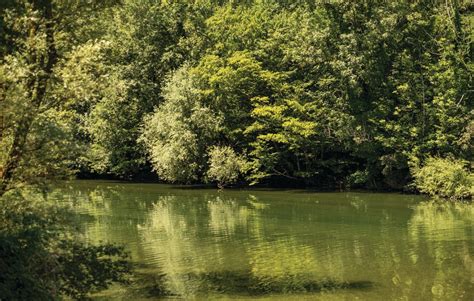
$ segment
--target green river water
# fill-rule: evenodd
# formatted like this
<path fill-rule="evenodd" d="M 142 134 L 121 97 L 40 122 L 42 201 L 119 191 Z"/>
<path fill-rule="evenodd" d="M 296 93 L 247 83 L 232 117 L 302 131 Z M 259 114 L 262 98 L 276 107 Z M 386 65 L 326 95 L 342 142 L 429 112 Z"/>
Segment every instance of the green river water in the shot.
<path fill-rule="evenodd" d="M 304 300 L 474 300 L 474 206 L 467 204 L 433 204 L 421 196 L 369 193 L 319 193 L 291 190 L 231 190 L 197 189 L 157 184 L 141 184 L 104 181 L 75 181 L 60 186 L 50 194 L 50 198 L 73 205 L 85 240 L 90 243 L 109 242 L 124 244 L 129 252 L 136 268 L 135 282 L 129 287 L 116 286 L 95 296 L 97 300 L 135 300 L 164 299 L 158 295 L 165 291 L 168 295 L 165 299 L 206 300 L 213 299 Z"/>

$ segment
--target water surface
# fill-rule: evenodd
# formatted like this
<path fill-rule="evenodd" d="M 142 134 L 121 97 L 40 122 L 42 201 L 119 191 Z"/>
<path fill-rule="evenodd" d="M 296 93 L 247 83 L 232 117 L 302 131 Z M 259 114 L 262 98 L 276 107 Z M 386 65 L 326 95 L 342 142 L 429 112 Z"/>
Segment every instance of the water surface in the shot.
<path fill-rule="evenodd" d="M 218 299 L 301 300 L 474 300 L 474 209 L 473 205 L 453 204 L 437 205 L 426 201 L 423 197 L 393 194 L 357 193 L 314 193 L 302 191 L 229 190 L 197 189 L 154 184 L 136 184 L 99 181 L 76 181 L 61 186 L 52 192 L 51 198 L 73 204 L 86 240 L 91 243 L 110 242 L 125 244 L 137 269 L 135 284 L 128 288 L 118 287 L 97 295 L 96 299 L 115 300 L 159 299 L 161 294 L 166 293 L 165 299 L 193 299 L 197 300 Z"/>

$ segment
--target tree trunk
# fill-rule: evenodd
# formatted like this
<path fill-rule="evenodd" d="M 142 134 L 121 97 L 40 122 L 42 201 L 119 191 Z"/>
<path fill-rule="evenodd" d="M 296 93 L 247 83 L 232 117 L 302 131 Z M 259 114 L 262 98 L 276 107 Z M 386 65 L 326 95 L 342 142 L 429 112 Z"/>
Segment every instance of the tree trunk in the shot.
<path fill-rule="evenodd" d="M 25 55 L 32 67 L 31 74 L 33 74 L 26 84 L 28 91 L 29 109 L 20 119 L 17 126 L 13 132 L 13 141 L 5 163 L 0 174 L 0 196 L 10 189 L 10 185 L 14 177 L 15 171 L 18 167 L 23 155 L 29 131 L 39 109 L 44 100 L 49 80 L 51 78 L 53 67 L 57 59 L 57 55 L 54 40 L 54 30 L 52 4 L 50 0 L 32 0 L 31 3 L 35 9 L 41 13 L 42 18 L 38 20 L 31 19 L 28 36 L 29 47 L 26 51 Z M 47 48 L 45 53 L 41 53 L 39 49 L 35 49 L 34 40 L 41 22 L 43 22 L 45 34 L 45 39 Z"/>

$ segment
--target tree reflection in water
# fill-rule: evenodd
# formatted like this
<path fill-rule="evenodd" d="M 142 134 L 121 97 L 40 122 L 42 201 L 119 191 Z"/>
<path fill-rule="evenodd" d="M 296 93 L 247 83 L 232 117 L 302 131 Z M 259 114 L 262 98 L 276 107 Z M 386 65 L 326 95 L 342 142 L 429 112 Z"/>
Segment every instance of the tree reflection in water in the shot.
<path fill-rule="evenodd" d="M 255 294 L 305 292 L 317 292 L 338 289 L 366 289 L 372 286 L 371 281 L 346 281 L 325 276 L 318 265 L 325 265 L 317 260 L 315 249 L 300 242 L 294 237 L 275 239 L 267 239 L 262 226 L 262 212 L 270 208 L 269 204 L 260 203 L 257 197 L 250 195 L 244 202 L 231 198 L 215 197 L 206 197 L 204 202 L 199 203 L 195 200 L 182 201 L 170 196 L 160 198 L 155 204 L 145 224 L 139 226 L 144 245 L 157 259 L 156 264 L 166 276 L 167 284 L 173 294 L 187 296 L 211 291 L 238 294 Z M 242 233 L 251 237 L 242 244 L 239 238 Z M 330 266 L 336 266 L 340 264 L 329 263 Z M 208 222 L 198 223 L 203 220 Z"/>
<path fill-rule="evenodd" d="M 287 299 L 293 294 L 295 299 L 303 298 L 305 293 L 312 293 L 310 298 L 326 300 L 360 299 L 364 300 L 395 299 L 420 300 L 470 300 L 474 287 L 473 245 L 474 211 L 472 204 L 461 204 L 422 202 L 412 197 L 386 194 L 305 194 L 278 192 L 224 192 L 167 189 L 119 184 L 113 185 L 108 184 L 53 191 L 50 199 L 62 199 L 74 204 L 87 240 L 125 243 L 136 263 L 137 286 L 128 290 L 131 295 L 157 296 L 164 293 L 183 297 L 204 296 L 268 296 Z M 120 296 L 127 295 L 121 291 Z"/>

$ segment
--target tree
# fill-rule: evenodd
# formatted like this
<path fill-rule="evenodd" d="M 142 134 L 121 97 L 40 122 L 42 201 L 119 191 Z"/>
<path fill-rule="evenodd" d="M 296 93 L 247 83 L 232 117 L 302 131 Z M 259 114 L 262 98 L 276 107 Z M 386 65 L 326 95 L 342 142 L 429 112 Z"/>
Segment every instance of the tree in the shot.
<path fill-rule="evenodd" d="M 87 246 L 74 240 L 69 222 L 62 218 L 67 214 L 55 206 L 49 206 L 43 201 L 26 198 L 24 186 L 28 185 L 29 191 L 50 180 L 64 177 L 74 173 L 73 165 L 79 150 L 75 135 L 74 119 L 77 115 L 71 100 L 64 101 L 61 85 L 65 82 L 60 69 L 75 41 L 61 23 L 68 20 L 69 13 L 67 3 L 43 0 L 12 2 L 8 8 L 1 7 L 1 40 L 6 42 L 7 47 L 2 47 L 2 57 L 0 63 L 0 112 L 1 128 L 0 143 L 0 255 L 0 294 L 2 298 L 50 300 L 66 295 L 76 298 L 83 298 L 90 292 L 108 287 L 112 282 L 124 282 L 130 269 L 123 248 L 111 245 Z"/>
<path fill-rule="evenodd" d="M 439 2 L 423 1 L 413 4 L 402 0 L 389 3 L 376 2 L 322 2 L 315 6 L 305 2 L 294 4 L 278 1 L 250 1 L 241 3 L 229 2 L 215 7 L 191 34 L 183 39 L 185 45 L 190 41 L 199 41 L 199 49 L 193 52 L 186 73 L 193 77 L 197 102 L 223 118 L 222 128 L 218 136 L 206 141 L 207 145 L 229 145 L 239 153 L 246 153 L 250 162 L 249 182 L 254 183 L 284 179 L 299 183 L 333 186 L 351 182 L 356 176 L 358 185 L 375 188 L 404 189 L 410 181 L 409 162 L 426 154 L 452 155 L 468 159 L 472 142 L 472 105 L 469 101 L 472 93 L 472 64 L 469 64 L 472 46 L 460 17 L 460 7 L 456 1 Z M 202 178 L 206 153 L 200 150 L 192 156 L 200 169 L 194 181 Z"/>
<path fill-rule="evenodd" d="M 84 121 L 84 133 L 90 140 L 91 156 L 85 160 L 84 170 L 104 174 L 109 174 L 125 178 L 130 178 L 147 169 L 145 156 L 146 152 L 137 141 L 140 134 L 140 126 L 145 115 L 152 112 L 154 107 L 162 102 L 161 89 L 167 73 L 179 67 L 183 60 L 179 42 L 184 34 L 183 21 L 180 12 L 184 4 L 180 3 L 171 4 L 164 1 L 147 2 L 125 1 L 122 5 L 117 6 L 103 14 L 104 22 L 104 33 L 100 38 L 104 41 L 101 60 L 97 64 L 104 67 L 100 78 L 95 79 L 98 85 L 105 80 L 107 86 L 91 105 L 87 116 Z M 94 77 L 97 71 L 91 70 L 90 76 Z"/>
<path fill-rule="evenodd" d="M 199 180 L 204 173 L 206 161 L 203 155 L 208 145 L 221 131 L 222 117 L 200 102 L 200 96 L 195 86 L 195 78 L 188 73 L 189 67 L 185 66 L 176 71 L 168 80 L 163 92 L 164 102 L 158 107 L 154 113 L 149 115 L 145 118 L 143 132 L 141 139 L 148 149 L 150 158 L 154 168 L 162 179 L 172 182 L 190 183 Z"/>
<path fill-rule="evenodd" d="M 28 136 L 33 128 L 37 117 L 41 117 L 43 109 L 52 104 L 47 97 L 47 89 L 53 74 L 53 68 L 57 60 L 57 52 L 54 38 L 53 7 L 51 1 L 34 1 L 16 10 L 8 11 L 10 15 L 4 16 L 4 21 L 10 24 L 11 28 L 19 27 L 20 29 L 10 42 L 17 51 L 4 57 L 1 71 L 3 80 L 2 93 L 6 100 L 2 101 L 2 120 L 2 140 L 0 144 L 6 153 L 3 158 L 0 179 L 0 196 L 12 187 L 12 182 L 17 176 L 16 171 L 26 165 L 28 159 L 24 157 L 31 140 Z M 40 144 L 35 147 L 40 149 L 45 147 L 40 138 Z"/>
<path fill-rule="evenodd" d="M 378 1 L 343 2 L 339 1 L 193 1 L 109 1 L 93 1 L 87 6 L 75 1 L 59 2 L 37 1 L 24 6 L 10 0 L 2 3 L 1 41 L 2 63 L 0 70 L 2 119 L 0 141 L 3 191 L 9 188 L 11 182 L 42 182 L 51 174 L 67 176 L 73 171 L 126 178 L 131 178 L 154 168 L 163 180 L 181 182 L 204 181 L 209 167 L 207 149 L 214 145 L 226 145 L 248 157 L 250 169 L 247 180 L 251 183 L 279 181 L 333 187 L 351 182 L 373 188 L 404 189 L 411 180 L 409 163 L 428 155 L 472 160 L 472 105 L 473 89 L 472 38 L 466 18 L 473 7 L 464 1 L 393 1 L 388 4 Z"/>

